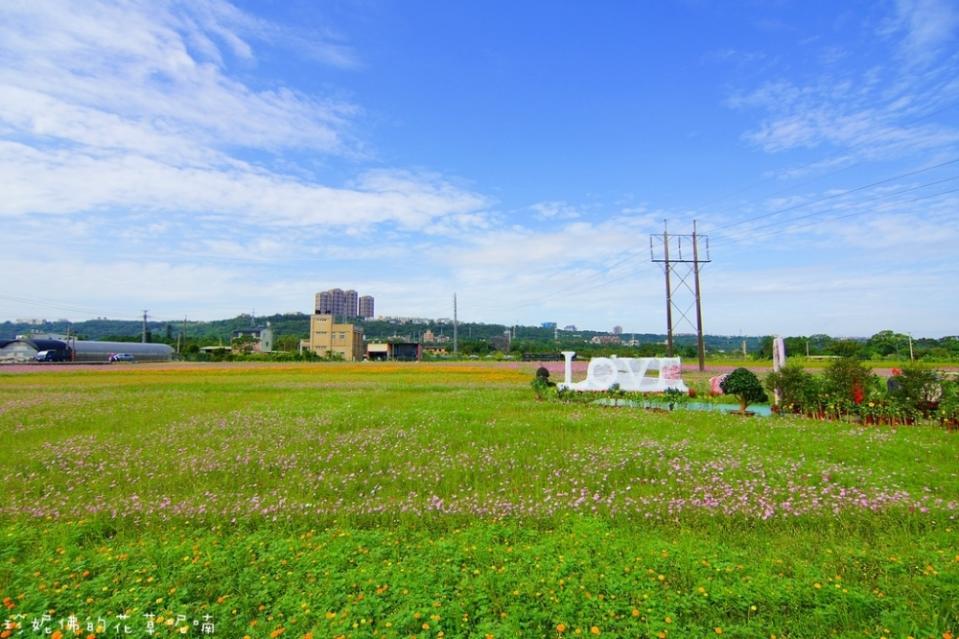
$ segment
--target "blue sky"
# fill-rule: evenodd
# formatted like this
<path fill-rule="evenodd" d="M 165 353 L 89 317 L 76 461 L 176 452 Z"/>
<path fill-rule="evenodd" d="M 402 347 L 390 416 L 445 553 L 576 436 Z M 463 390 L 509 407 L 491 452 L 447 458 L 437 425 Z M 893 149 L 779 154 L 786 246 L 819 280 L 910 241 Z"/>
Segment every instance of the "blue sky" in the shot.
<path fill-rule="evenodd" d="M 17 290 L 0 298 L 0 318 L 133 318 L 146 307 L 156 319 L 210 319 L 250 312 L 310 311 L 314 292 L 337 286 L 376 296 L 378 314 L 447 317 L 456 291 L 463 320 L 527 324 L 551 321 L 595 329 L 664 331 L 663 272 L 649 261 L 649 234 L 661 232 L 664 218 L 675 232 L 689 232 L 693 218 L 709 237 L 712 261 L 703 271 L 704 324 L 708 333 L 869 335 L 885 328 L 921 335 L 957 334 L 959 248 L 959 5 L 939 0 L 874 2 L 470 3 L 358 1 L 208 2 L 7 2 L 0 6 L 0 211 L 6 233 L 0 268 Z"/>

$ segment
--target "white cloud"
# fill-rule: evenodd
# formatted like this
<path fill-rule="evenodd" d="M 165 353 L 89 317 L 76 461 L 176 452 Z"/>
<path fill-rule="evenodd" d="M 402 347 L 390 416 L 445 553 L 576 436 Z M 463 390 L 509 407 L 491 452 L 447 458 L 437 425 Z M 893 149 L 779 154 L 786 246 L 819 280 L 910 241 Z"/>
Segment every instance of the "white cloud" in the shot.
<path fill-rule="evenodd" d="M 835 65 L 840 48 L 825 46 L 817 67 L 811 64 L 802 80 L 784 76 L 770 78 L 752 88 L 735 92 L 727 101 L 727 105 L 738 110 L 760 111 L 762 119 L 742 135 L 746 141 L 768 153 L 779 153 L 792 150 L 822 150 L 841 153 L 838 157 L 815 159 L 810 166 L 778 170 L 777 175 L 792 177 L 865 160 L 888 159 L 948 147 L 959 143 L 959 128 L 937 122 L 932 116 L 950 107 L 959 97 L 959 58 L 955 56 L 956 29 L 959 24 L 959 13 L 953 4 L 936 0 L 900 0 L 880 32 L 913 62 L 905 65 L 895 58 L 871 57 L 861 58 L 857 51 L 842 48 L 842 65 Z M 888 46 L 887 42 L 876 40 L 875 31 L 865 30 L 858 36 L 871 41 L 874 46 Z"/>
<path fill-rule="evenodd" d="M 881 33 L 903 33 L 902 48 L 906 58 L 915 63 L 928 63 L 943 48 L 954 39 L 954 35 L 959 24 L 959 14 L 954 3 L 944 0 L 896 0 L 896 15 L 883 26 Z"/>
<path fill-rule="evenodd" d="M 529 207 L 533 211 L 537 218 L 544 220 L 569 220 L 581 217 L 580 212 L 568 203 L 564 201 L 549 201 L 537 203 Z"/>
<path fill-rule="evenodd" d="M 362 171 L 350 187 L 322 184 L 308 176 L 283 173 L 251 161 L 250 151 L 268 159 L 279 150 L 362 158 L 367 153 L 352 131 L 361 109 L 346 102 L 299 93 L 283 86 L 254 87 L 235 79 L 228 56 L 239 58 L 241 64 L 256 64 L 252 39 L 281 39 L 282 31 L 219 0 L 192 3 L 9 3 L 0 8 L 0 177 L 9 186 L 0 205 L 0 215 L 83 214 L 95 211 L 121 217 L 132 211 L 161 211 L 174 216 L 212 215 L 280 226 L 329 225 L 354 229 L 377 224 L 394 224 L 406 229 L 454 230 L 481 223 L 487 200 L 436 175 L 384 169 Z M 346 64 L 347 51 L 338 44 L 333 64 Z"/>

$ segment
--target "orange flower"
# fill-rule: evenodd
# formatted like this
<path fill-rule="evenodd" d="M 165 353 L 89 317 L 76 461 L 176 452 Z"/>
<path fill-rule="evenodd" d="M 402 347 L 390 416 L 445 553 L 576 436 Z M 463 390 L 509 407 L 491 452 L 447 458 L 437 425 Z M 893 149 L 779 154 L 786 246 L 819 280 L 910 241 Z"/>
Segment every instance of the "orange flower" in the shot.
<path fill-rule="evenodd" d="M 563 623 L 559 623 L 556 627 L 556 631 L 559 633 L 563 633 L 566 631 L 567 627 Z"/>
<path fill-rule="evenodd" d="M 3 598 L 3 605 L 8 609 L 13 609 L 16 605 L 13 601 L 9 596 Z"/>
<path fill-rule="evenodd" d="M 285 629 L 286 628 L 280 627 L 275 629 L 270 633 L 270 635 L 271 639 L 275 639 L 284 633 Z"/>
<path fill-rule="evenodd" d="M 596 626 L 592 626 L 590 629 L 590 633 L 594 635 L 598 635 L 602 633 L 601 632 L 600 628 Z"/>
<path fill-rule="evenodd" d="M 63 635 L 59 630 L 55 630 L 51 635 L 51 639 L 62 639 Z"/>

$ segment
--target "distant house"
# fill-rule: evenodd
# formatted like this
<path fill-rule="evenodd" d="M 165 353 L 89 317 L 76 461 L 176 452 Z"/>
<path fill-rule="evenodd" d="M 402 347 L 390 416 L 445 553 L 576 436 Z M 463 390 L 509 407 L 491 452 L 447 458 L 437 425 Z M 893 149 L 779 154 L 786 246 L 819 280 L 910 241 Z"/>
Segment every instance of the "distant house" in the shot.
<path fill-rule="evenodd" d="M 394 341 L 375 343 L 368 343 L 366 352 L 368 360 L 419 361 L 422 356 L 422 346 L 416 342 Z"/>
<path fill-rule="evenodd" d="M 247 352 L 268 353 L 273 351 L 273 332 L 268 322 L 266 326 L 249 328 L 234 330 L 232 336 L 233 350 L 236 352 Z"/>

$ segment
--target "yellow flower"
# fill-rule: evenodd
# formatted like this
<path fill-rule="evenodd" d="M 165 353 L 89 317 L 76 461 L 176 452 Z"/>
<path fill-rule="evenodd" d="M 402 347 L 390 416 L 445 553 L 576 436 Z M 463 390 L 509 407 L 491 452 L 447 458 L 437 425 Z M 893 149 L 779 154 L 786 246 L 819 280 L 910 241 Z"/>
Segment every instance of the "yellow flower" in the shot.
<path fill-rule="evenodd" d="M 637 608 L 633 608 L 631 612 L 632 617 L 636 617 L 640 616 L 640 612 Z"/>
<path fill-rule="evenodd" d="M 664 620 L 666 624 L 671 624 L 673 620 L 672 619 L 670 616 L 666 616 Z"/>
<path fill-rule="evenodd" d="M 715 627 L 714 630 L 716 634 L 721 634 L 723 633 L 723 629 L 720 627 Z"/>
<path fill-rule="evenodd" d="M 595 626 L 591 626 L 590 631 L 590 633 L 594 635 L 598 635 L 602 633 L 599 627 Z"/>

